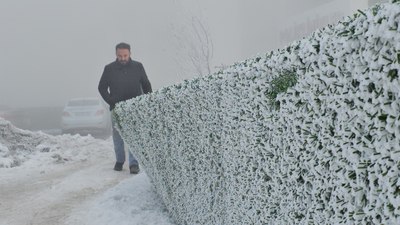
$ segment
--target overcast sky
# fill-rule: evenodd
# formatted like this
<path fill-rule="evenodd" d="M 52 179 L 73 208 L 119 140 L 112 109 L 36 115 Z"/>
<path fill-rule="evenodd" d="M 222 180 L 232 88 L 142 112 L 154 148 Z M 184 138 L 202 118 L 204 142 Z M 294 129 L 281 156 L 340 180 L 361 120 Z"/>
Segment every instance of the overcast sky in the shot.
<path fill-rule="evenodd" d="M 220 65 L 229 65 L 285 45 L 296 36 L 283 40 L 282 35 L 293 34 L 293 23 L 287 18 L 293 18 L 293 15 L 301 15 L 313 5 L 329 4 L 333 2 L 342 3 L 347 0 L 242 0 L 149 0 L 145 1 L 133 0 L 8 0 L 1 0 L 0 5 L 0 104 L 12 107 L 53 106 L 62 106 L 69 98 L 91 96 L 98 96 L 97 85 L 105 65 L 115 60 L 115 45 L 122 41 L 131 43 L 133 59 L 142 62 L 154 89 L 180 82 L 198 76 L 192 71 L 182 70 L 182 64 L 186 63 L 188 53 L 179 48 L 182 40 L 187 40 L 192 29 L 189 22 L 195 17 L 204 25 L 213 44 L 213 57 L 210 63 L 212 71 L 216 71 Z M 344 12 L 329 11 L 330 15 L 339 16 Z"/>

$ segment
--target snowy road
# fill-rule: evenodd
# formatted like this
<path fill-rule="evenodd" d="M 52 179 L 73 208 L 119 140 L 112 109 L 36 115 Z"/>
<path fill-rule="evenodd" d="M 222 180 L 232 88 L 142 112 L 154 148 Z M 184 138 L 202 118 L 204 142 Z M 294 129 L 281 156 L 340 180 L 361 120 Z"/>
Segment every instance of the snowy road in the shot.
<path fill-rule="evenodd" d="M 9 123 L 0 119 L 0 225 L 41 225 L 45 224 L 86 225 L 133 225 L 137 224 L 158 225 L 173 225 L 168 214 L 153 189 L 149 179 L 143 169 L 138 175 L 130 175 L 126 164 L 123 171 L 119 172 L 113 170 L 115 158 L 111 139 L 106 140 L 98 139 L 89 136 L 69 135 L 52 136 L 44 133 L 24 131 L 14 127 Z"/>
<path fill-rule="evenodd" d="M 16 224 L 63 224 L 63 220 L 70 214 L 71 209 L 81 204 L 85 201 L 97 195 L 114 186 L 124 179 L 131 177 L 127 172 L 123 173 L 119 173 L 112 170 L 111 160 L 103 158 L 95 162 L 75 162 L 71 164 L 55 166 L 44 170 L 21 168 L 9 169 L 8 174 L 3 171 L 0 175 L 0 194 L 1 198 L 0 207 L 1 216 L 0 223 L 5 225 Z"/>

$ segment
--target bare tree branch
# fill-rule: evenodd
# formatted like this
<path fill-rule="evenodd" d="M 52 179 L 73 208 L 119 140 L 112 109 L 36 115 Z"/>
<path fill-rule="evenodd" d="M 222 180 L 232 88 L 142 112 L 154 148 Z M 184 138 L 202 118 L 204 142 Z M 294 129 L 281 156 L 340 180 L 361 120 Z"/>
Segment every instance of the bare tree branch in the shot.
<path fill-rule="evenodd" d="M 176 47 L 178 60 L 176 60 L 182 69 L 183 72 L 193 71 L 197 76 L 206 75 L 211 73 L 211 63 L 213 55 L 213 44 L 211 36 L 206 27 L 201 19 L 193 15 L 190 19 L 189 23 L 184 24 L 180 27 L 174 29 L 177 31 L 174 35 L 174 38 L 176 42 Z"/>

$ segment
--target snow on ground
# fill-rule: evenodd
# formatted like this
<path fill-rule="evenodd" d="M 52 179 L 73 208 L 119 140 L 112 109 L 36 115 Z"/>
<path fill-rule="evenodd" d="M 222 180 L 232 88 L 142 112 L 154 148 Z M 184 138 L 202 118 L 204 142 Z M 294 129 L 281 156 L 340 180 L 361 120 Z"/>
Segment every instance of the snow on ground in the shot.
<path fill-rule="evenodd" d="M 107 191 L 98 198 L 76 209 L 71 218 L 69 218 L 66 224 L 97 224 L 101 225 L 112 224 L 126 225 L 137 224 L 146 224 L 163 225 L 174 224 L 169 219 L 166 211 L 164 211 L 159 199 L 151 190 L 151 186 L 147 176 L 143 173 L 141 173 L 132 179 L 126 179 Z M 85 211 L 86 209 L 91 209 L 87 214 Z"/>
<path fill-rule="evenodd" d="M 120 172 L 113 171 L 114 157 L 112 142 L 110 138 L 106 140 L 96 139 L 90 136 L 71 135 L 53 136 L 40 132 L 32 132 L 19 129 L 0 117 L 0 225 L 39 224 L 62 224 L 75 225 L 94 224 L 98 225 L 149 224 L 173 224 L 160 200 L 153 190 L 149 180 L 144 171 L 137 175 L 130 175 L 127 168 Z"/>

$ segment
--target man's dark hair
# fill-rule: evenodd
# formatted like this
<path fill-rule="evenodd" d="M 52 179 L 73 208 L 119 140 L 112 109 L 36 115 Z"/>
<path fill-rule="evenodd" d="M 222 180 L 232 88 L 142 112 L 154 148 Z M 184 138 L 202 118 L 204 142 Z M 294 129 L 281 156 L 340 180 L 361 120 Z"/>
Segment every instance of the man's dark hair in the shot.
<path fill-rule="evenodd" d="M 116 50 L 119 49 L 128 49 L 130 52 L 131 49 L 129 44 L 122 42 L 116 45 Z"/>

